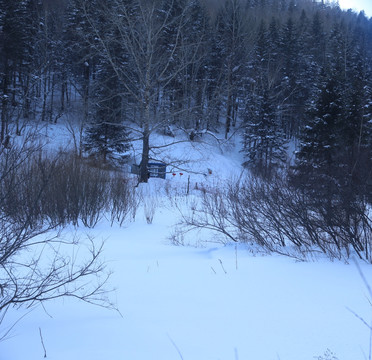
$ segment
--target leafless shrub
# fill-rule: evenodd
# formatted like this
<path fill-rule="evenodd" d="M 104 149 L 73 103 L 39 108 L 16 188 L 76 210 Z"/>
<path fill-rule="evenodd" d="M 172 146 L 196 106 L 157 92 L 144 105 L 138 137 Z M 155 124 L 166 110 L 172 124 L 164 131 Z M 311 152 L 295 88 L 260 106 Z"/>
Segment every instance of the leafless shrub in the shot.
<path fill-rule="evenodd" d="M 177 246 L 184 246 L 186 245 L 185 240 L 184 233 L 177 228 L 177 229 L 174 230 L 168 238 L 171 244 Z"/>
<path fill-rule="evenodd" d="M 70 215 L 68 206 L 70 183 L 64 179 L 70 176 L 65 172 L 67 164 L 61 156 L 51 159 L 44 156 L 42 150 L 30 140 L 17 147 L 15 143 L 11 149 L 0 150 L 0 319 L 2 320 L 10 307 L 30 307 L 48 300 L 63 297 L 73 297 L 91 303 L 107 307 L 112 307 L 106 296 L 105 284 L 109 276 L 99 259 L 102 252 L 102 245 L 91 238 L 81 240 L 76 237 L 62 238 L 60 230 L 69 220 Z M 58 183 L 57 179 L 63 181 Z"/>
<path fill-rule="evenodd" d="M 357 254 L 361 259 L 372 261 L 371 251 L 372 243 L 372 222 L 370 218 L 368 205 L 362 201 L 352 203 L 334 202 L 329 210 L 328 204 L 305 195 L 298 190 L 291 187 L 285 179 L 277 177 L 268 182 L 256 177 L 249 177 L 242 181 L 232 182 L 226 188 L 210 189 L 201 192 L 201 201 L 187 214 L 183 213 L 182 223 L 178 226 L 184 234 L 192 229 L 208 229 L 223 235 L 227 240 L 238 242 L 248 242 L 259 246 L 266 251 L 278 253 L 303 260 L 320 253 L 324 254 L 330 258 L 347 259 L 353 254 Z"/>
<path fill-rule="evenodd" d="M 338 358 L 330 349 L 326 349 L 326 350 L 323 355 L 318 356 L 314 356 L 314 359 L 319 360 L 338 360 Z"/>
<path fill-rule="evenodd" d="M 313 243 L 310 238 L 304 237 L 304 228 L 301 224 L 301 219 L 303 220 L 311 237 L 317 238 L 317 232 L 311 227 L 312 223 L 307 221 L 311 215 L 303 205 L 302 198 L 296 193 L 292 194 L 289 188 L 277 186 L 273 187 L 273 183 L 268 183 L 258 178 L 253 177 L 248 179 L 243 183 L 236 183 L 229 186 L 226 196 L 230 205 L 233 218 L 239 230 L 242 239 L 252 241 L 270 252 L 278 252 L 290 256 L 289 249 L 292 256 L 304 256 L 311 247 Z M 296 254 L 298 251 L 293 252 L 293 249 L 299 250 L 301 255 Z M 290 249 L 286 246 L 293 245 Z"/>
<path fill-rule="evenodd" d="M 371 246 L 372 224 L 369 217 L 367 204 L 362 201 L 356 202 L 345 207 L 343 203 L 339 201 L 329 204 L 305 195 L 298 190 L 289 186 L 284 178 L 276 178 L 269 182 L 254 178 L 250 178 L 242 184 L 236 184 L 230 188 L 227 195 L 233 211 L 233 216 L 236 220 L 240 230 L 243 234 L 247 234 L 264 246 L 269 248 L 274 246 L 275 251 L 280 252 L 289 245 L 298 250 L 304 257 L 311 252 L 320 252 L 326 254 L 329 258 L 346 259 L 353 253 L 371 262 Z"/>
<path fill-rule="evenodd" d="M 94 227 L 102 217 L 108 210 L 109 200 L 109 180 L 105 171 L 98 169 L 94 169 L 87 167 L 83 167 L 83 179 L 81 186 L 81 192 L 80 196 L 82 200 L 81 205 L 82 203 L 81 209 L 80 218 L 85 226 L 90 227 Z M 88 182 L 86 176 L 90 176 Z"/>
<path fill-rule="evenodd" d="M 238 227 L 232 216 L 231 210 L 226 198 L 226 189 L 219 189 L 215 188 L 201 191 L 198 196 L 190 196 L 186 198 L 185 206 L 180 207 L 177 203 L 174 205 L 178 210 L 181 216 L 180 222 L 176 225 L 173 236 L 170 238 L 171 242 L 180 245 L 188 243 L 186 235 L 193 232 L 193 240 L 199 242 L 200 236 L 205 230 L 215 232 L 213 241 L 220 242 L 232 241 L 235 242 L 241 241 Z M 216 234 L 221 235 L 216 237 Z"/>
<path fill-rule="evenodd" d="M 149 196 L 144 197 L 143 201 L 144 213 L 146 220 L 148 224 L 152 224 L 154 216 L 156 212 L 157 204 L 158 206 L 156 197 L 147 195 Z"/>
<path fill-rule="evenodd" d="M 116 220 L 121 226 L 131 211 L 135 211 L 137 206 L 133 187 L 127 179 L 121 174 L 94 166 L 71 153 L 60 153 L 53 156 L 37 152 L 20 167 L 9 171 L 7 176 L 3 180 L 0 186 L 0 195 L 3 199 L 3 212 L 19 223 L 27 221 L 35 226 L 39 223 L 47 222 L 52 226 L 63 226 L 67 224 L 78 225 L 80 221 L 84 226 L 94 227 L 100 219 L 108 213 L 112 223 Z"/>
<path fill-rule="evenodd" d="M 111 225 L 115 222 L 122 225 L 127 218 L 131 214 L 134 219 L 138 205 L 138 198 L 136 195 L 134 186 L 131 184 L 130 180 L 125 178 L 120 173 L 116 173 L 111 177 L 109 187 L 110 195 L 109 193 L 110 201 L 110 211 Z"/>

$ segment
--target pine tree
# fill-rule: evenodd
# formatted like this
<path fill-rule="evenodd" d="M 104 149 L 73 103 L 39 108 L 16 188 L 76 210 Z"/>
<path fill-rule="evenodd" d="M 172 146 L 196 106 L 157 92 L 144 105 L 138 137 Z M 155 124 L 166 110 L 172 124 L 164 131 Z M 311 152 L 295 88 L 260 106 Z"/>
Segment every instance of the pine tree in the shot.
<path fill-rule="evenodd" d="M 92 89 L 91 98 L 93 102 L 91 120 L 84 137 L 85 149 L 89 154 L 101 158 L 105 164 L 108 161 L 121 163 L 127 159 L 127 152 L 129 148 L 129 133 L 123 122 L 124 118 L 125 98 L 123 95 L 125 91 L 115 70 L 112 66 L 111 62 L 123 64 L 128 61 L 127 55 L 121 46 L 116 40 L 119 36 L 114 28 L 108 28 L 104 35 L 107 39 L 105 50 L 110 54 L 109 58 L 95 54 L 96 68 L 96 72 Z M 115 4 L 107 0 L 102 5 L 104 11 L 115 11 Z"/>
<path fill-rule="evenodd" d="M 96 81 L 96 86 L 93 98 L 95 105 L 93 108 L 93 117 L 89 126 L 87 127 L 84 138 L 85 149 L 89 155 L 102 159 L 103 163 L 111 162 L 112 163 L 121 164 L 126 161 L 128 156 L 127 152 L 130 146 L 129 139 L 129 133 L 122 121 L 122 99 L 120 95 L 120 83 L 109 65 L 102 61 L 99 66 L 101 69 L 98 73 Z"/>
<path fill-rule="evenodd" d="M 326 40 L 324 26 L 320 12 L 317 10 L 313 16 L 310 34 L 311 36 L 309 40 L 309 48 L 314 59 L 314 62 L 321 67 L 325 67 L 326 47 Z"/>
<path fill-rule="evenodd" d="M 325 202 L 329 211 L 331 211 L 333 199 L 339 195 L 340 189 L 340 173 L 341 167 L 339 161 L 339 153 L 342 148 L 339 135 L 339 127 L 343 117 L 344 113 L 343 105 L 341 99 L 341 90 L 336 80 L 332 77 L 323 73 L 323 80 L 308 111 L 308 122 L 304 127 L 299 150 L 296 157 L 296 162 L 294 176 L 297 186 L 316 201 Z"/>
<path fill-rule="evenodd" d="M 341 139 L 343 146 L 342 156 L 338 161 L 343 164 L 345 175 L 345 192 L 348 192 L 348 199 L 356 199 L 369 193 L 371 184 L 369 177 L 372 172 L 372 150 L 370 146 L 371 132 L 371 124 L 367 121 L 370 116 L 369 109 L 369 81 L 367 80 L 371 78 L 371 72 L 366 61 L 366 46 L 365 39 L 357 26 L 354 31 L 350 53 L 348 57 L 344 100 L 345 114 L 344 120 L 340 127 Z"/>
<path fill-rule="evenodd" d="M 292 17 L 289 17 L 287 21 L 282 28 L 280 34 L 280 48 L 283 62 L 281 72 L 281 79 L 279 95 L 281 99 L 281 115 L 283 126 L 288 137 L 288 138 L 292 137 L 296 134 L 297 128 L 296 100 L 298 89 L 299 67 L 300 60 L 299 53 L 300 45 L 298 39 L 298 34 L 296 25 Z"/>
<path fill-rule="evenodd" d="M 270 69 L 271 54 L 269 43 L 270 36 L 267 31 L 265 23 L 262 22 L 258 32 L 253 61 L 249 66 L 252 72 L 251 84 L 246 101 L 246 108 L 244 122 L 244 136 L 243 140 L 245 157 L 245 165 L 255 171 L 260 175 L 267 178 L 273 174 L 273 170 L 282 164 L 286 158 L 285 139 L 278 120 L 278 115 L 276 109 L 275 86 Z"/>

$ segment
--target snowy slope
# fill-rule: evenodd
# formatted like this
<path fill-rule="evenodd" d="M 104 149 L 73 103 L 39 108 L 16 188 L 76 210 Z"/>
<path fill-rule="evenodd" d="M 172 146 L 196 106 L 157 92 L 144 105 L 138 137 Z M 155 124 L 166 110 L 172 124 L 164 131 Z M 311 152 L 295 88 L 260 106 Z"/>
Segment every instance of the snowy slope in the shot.
<path fill-rule="evenodd" d="M 185 194 L 189 175 L 191 184 L 202 183 L 212 186 L 226 179 L 240 174 L 240 156 L 234 144 L 225 144 L 222 150 L 211 138 L 207 144 L 179 144 L 166 155 L 175 159 L 185 156 L 190 161 L 186 170 L 173 169 L 177 176 L 169 175 L 166 181 L 152 179 L 138 190 L 144 192 L 155 210 L 152 224 L 147 224 L 145 209 L 139 209 L 135 221 L 129 222 L 123 227 L 111 227 L 104 220 L 93 230 L 78 228 L 81 235 L 89 233 L 98 240 L 105 239 L 105 258 L 113 273 L 109 283 L 117 290 L 109 296 L 116 302 L 121 314 L 68 299 L 55 301 L 33 310 L 18 323 L 7 340 L 0 343 L 0 360 L 35 360 L 44 358 L 43 340 L 48 360 L 171 360 L 175 359 L 194 360 L 273 360 L 332 359 L 353 360 L 369 358 L 370 330 L 353 312 L 371 324 L 372 311 L 367 290 L 355 265 L 321 259 L 316 262 L 297 262 L 289 258 L 256 254 L 243 245 L 205 242 L 196 247 L 174 247 L 169 239 L 179 216 L 168 197 L 166 189 L 178 192 L 180 198 Z M 10 325 L 24 313 L 11 310 L 3 327 Z M 367 279 L 372 279 L 372 267 L 361 262 L 360 266 Z M 209 175 L 207 169 L 213 169 Z"/>

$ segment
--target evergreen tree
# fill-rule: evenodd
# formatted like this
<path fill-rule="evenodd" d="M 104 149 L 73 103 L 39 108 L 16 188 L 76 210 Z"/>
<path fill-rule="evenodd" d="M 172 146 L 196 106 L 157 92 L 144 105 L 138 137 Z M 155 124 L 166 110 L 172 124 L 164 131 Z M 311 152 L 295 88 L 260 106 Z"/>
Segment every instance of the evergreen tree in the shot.
<path fill-rule="evenodd" d="M 119 164 L 126 160 L 128 156 L 127 152 L 130 146 L 129 139 L 129 133 L 123 123 L 122 114 L 122 99 L 120 95 L 120 84 L 111 67 L 102 60 L 100 65 L 101 71 L 98 71 L 96 82 L 96 87 L 93 99 L 95 103 L 93 110 L 94 115 L 89 126 L 87 127 L 84 138 L 85 149 L 90 155 L 101 159 L 105 163 L 109 161 L 115 163 L 119 162 Z"/>
<path fill-rule="evenodd" d="M 304 128 L 299 150 L 296 157 L 296 163 L 294 175 L 294 179 L 298 187 L 300 188 L 316 202 L 318 201 L 326 203 L 328 211 L 332 211 L 332 201 L 340 195 L 340 171 L 342 167 L 338 160 L 342 145 L 340 142 L 339 127 L 343 117 L 343 105 L 341 99 L 341 91 L 337 81 L 329 75 L 323 74 L 323 81 L 308 112 L 308 122 Z"/>
<path fill-rule="evenodd" d="M 269 74 L 271 81 L 277 83 L 279 79 L 278 78 L 279 69 L 281 68 L 280 51 L 280 38 L 277 19 L 273 16 L 269 25 L 267 47 L 268 45 L 268 59 L 269 63 L 268 66 Z"/>
<path fill-rule="evenodd" d="M 289 17 L 287 21 L 282 28 L 280 35 L 280 41 L 282 60 L 283 62 L 281 72 L 281 82 L 279 95 L 281 99 L 280 111 L 284 130 L 288 138 L 292 137 L 296 134 L 297 126 L 296 100 L 299 90 L 298 85 L 300 65 L 299 51 L 300 47 L 296 25 L 292 17 Z"/>
<path fill-rule="evenodd" d="M 310 36 L 309 43 L 309 48 L 312 55 L 315 63 L 321 67 L 325 67 L 326 42 L 325 31 L 323 22 L 320 11 L 316 11 L 314 15 L 312 20 Z"/>
<path fill-rule="evenodd" d="M 278 120 L 278 115 L 276 109 L 275 88 L 275 83 L 270 72 L 270 64 L 271 58 L 269 42 L 270 37 L 266 29 L 264 22 L 262 22 L 258 33 L 254 59 L 250 66 L 252 73 L 251 84 L 246 101 L 246 108 L 244 122 L 244 136 L 243 140 L 245 157 L 245 165 L 255 171 L 260 175 L 267 178 L 273 174 L 273 170 L 285 161 L 286 155 L 285 146 L 286 142 Z"/>
<path fill-rule="evenodd" d="M 372 171 L 372 150 L 370 146 L 371 132 L 371 124 L 367 121 L 370 116 L 369 109 L 369 81 L 371 73 L 365 58 L 365 41 L 364 36 L 361 36 L 360 29 L 356 28 L 353 35 L 352 46 L 348 60 L 346 77 L 347 77 L 344 100 L 345 116 L 339 130 L 342 135 L 342 140 L 343 148 L 342 157 L 338 161 L 344 165 L 345 173 L 345 187 L 349 198 L 353 199 L 370 193 L 371 189 L 371 182 L 369 178 Z"/>
<path fill-rule="evenodd" d="M 125 91 L 116 72 L 111 63 L 116 63 L 125 64 L 128 60 L 127 54 L 116 40 L 119 36 L 115 27 L 107 29 L 103 36 L 108 40 L 105 43 L 109 57 L 95 55 L 96 67 L 94 83 L 91 87 L 94 90 L 91 96 L 93 103 L 91 120 L 84 137 L 85 149 L 89 154 L 97 157 L 101 157 L 104 163 L 108 161 L 125 161 L 127 157 L 126 153 L 129 148 L 129 133 L 123 123 L 124 117 L 124 96 Z M 114 1 L 106 0 L 105 3 L 100 5 L 101 11 L 107 11 L 112 13 L 116 9 Z"/>

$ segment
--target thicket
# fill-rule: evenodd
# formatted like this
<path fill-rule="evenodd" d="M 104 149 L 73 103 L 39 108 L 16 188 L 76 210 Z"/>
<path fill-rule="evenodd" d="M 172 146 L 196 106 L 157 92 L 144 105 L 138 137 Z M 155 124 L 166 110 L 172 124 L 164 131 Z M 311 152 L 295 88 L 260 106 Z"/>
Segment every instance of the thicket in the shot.
<path fill-rule="evenodd" d="M 291 185 L 287 178 L 278 176 L 268 181 L 256 176 L 249 176 L 238 181 L 232 182 L 223 187 L 206 189 L 202 188 L 200 193 L 201 199 L 193 202 L 188 213 L 182 212 L 182 220 L 172 237 L 174 244 L 182 244 L 184 236 L 191 230 L 198 230 L 209 229 L 221 235 L 221 241 L 243 242 L 251 245 L 253 250 L 280 254 L 302 260 L 316 259 L 323 255 L 331 259 L 342 259 L 347 261 L 354 256 L 372 263 L 372 229 L 371 206 L 366 198 L 358 198 L 351 202 L 347 194 L 338 198 L 326 199 L 312 196 Z"/>
<path fill-rule="evenodd" d="M 94 227 L 102 217 L 107 217 L 112 222 L 122 224 L 129 214 L 135 212 L 136 204 L 133 185 L 121 173 L 104 169 L 98 164 L 94 166 L 86 160 L 77 157 L 72 153 L 60 153 L 53 155 L 38 151 L 18 166 L 12 166 L 13 162 L 22 159 L 16 159 L 19 155 L 13 147 L 0 157 L 1 171 L 3 175 L 0 187 L 1 210 L 4 217 L 13 222 L 27 224 L 32 228 L 46 225 L 52 227 L 65 226 L 69 224 L 77 225 L 82 224 L 88 227 Z"/>
<path fill-rule="evenodd" d="M 85 238 L 62 232 L 65 227 L 82 225 L 93 228 L 101 218 L 106 217 L 109 221 L 121 224 L 130 216 L 135 216 L 136 204 L 133 185 L 119 173 L 102 168 L 99 164 L 92 164 L 72 153 L 48 153 L 35 140 L 35 135 L 25 136 L 20 145 L 14 144 L 9 148 L 2 148 L 0 155 L 0 324 L 10 307 L 31 307 L 41 302 L 60 297 L 73 297 L 91 303 L 112 308 L 114 306 L 107 297 L 108 288 L 104 286 L 110 274 L 101 261 L 102 242 L 89 236 Z M 7 332 L 0 331 L 0 340 L 6 336 Z"/>

